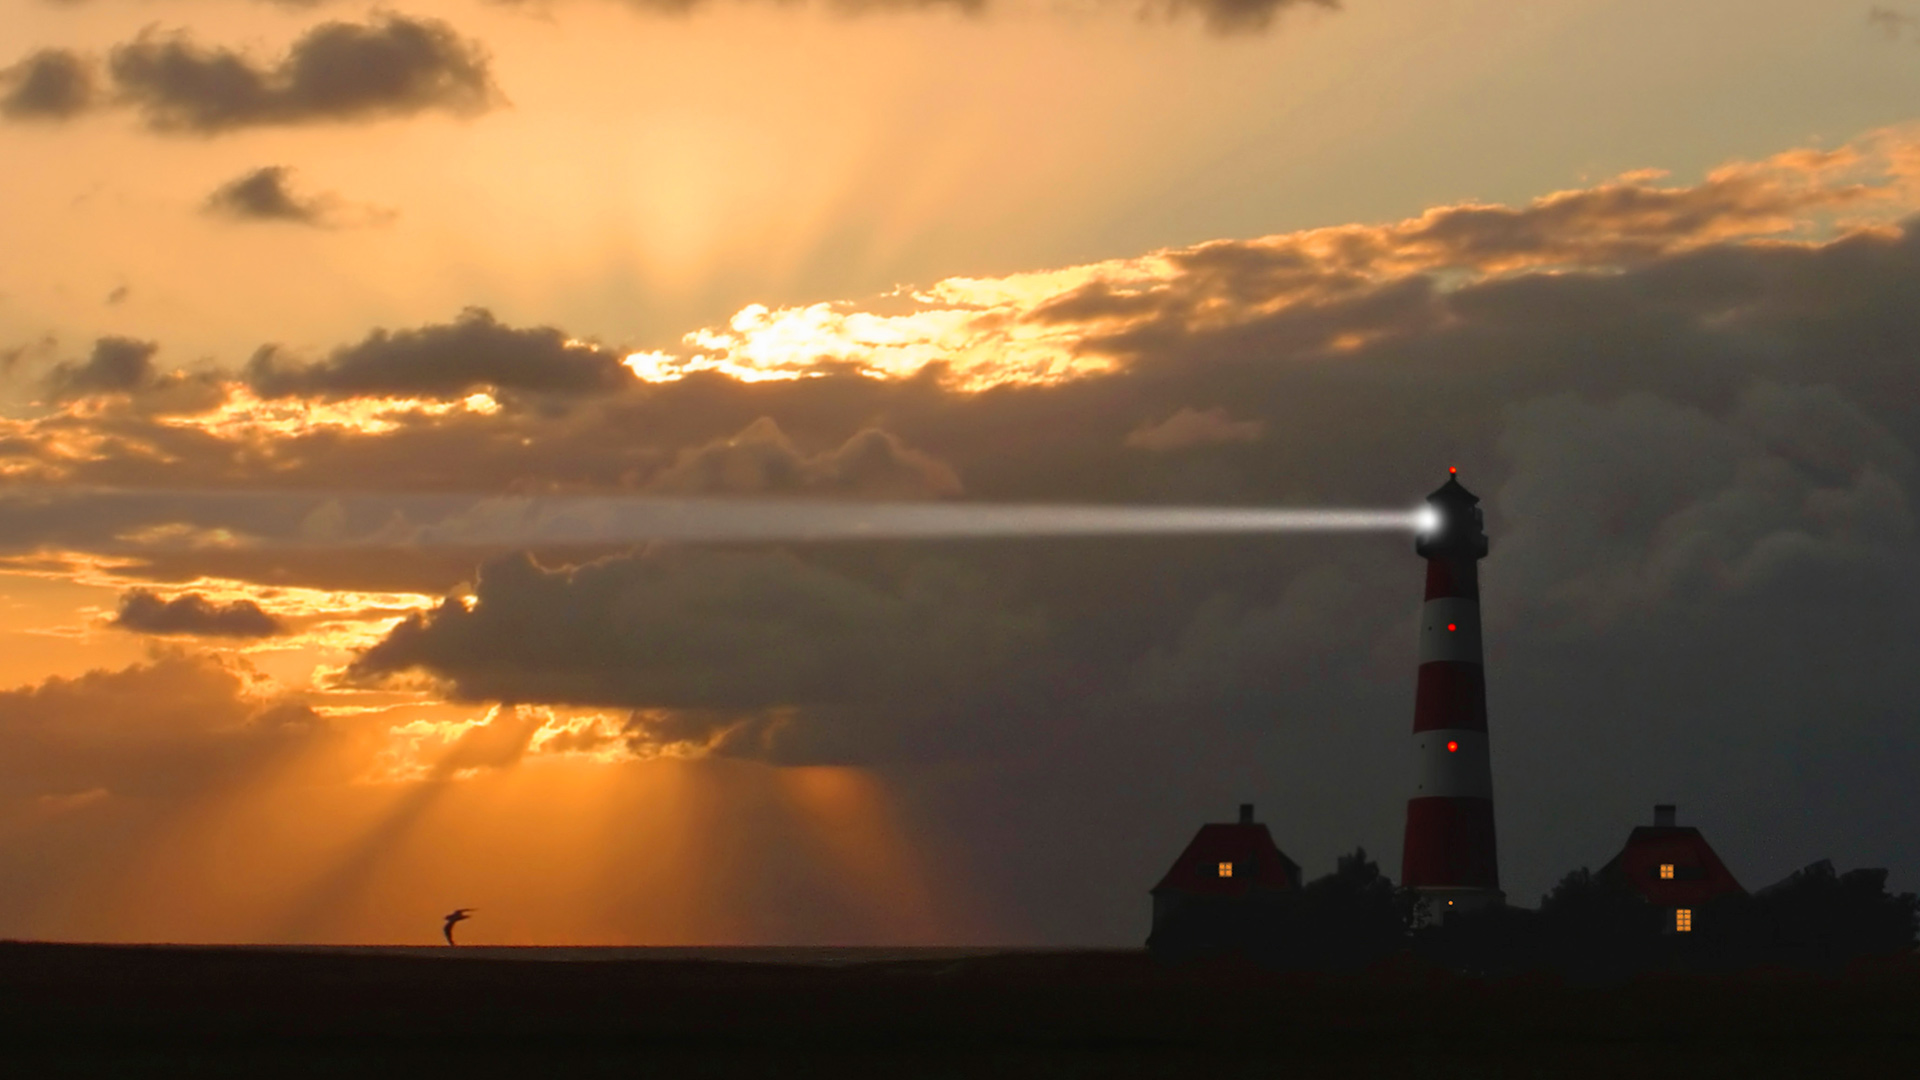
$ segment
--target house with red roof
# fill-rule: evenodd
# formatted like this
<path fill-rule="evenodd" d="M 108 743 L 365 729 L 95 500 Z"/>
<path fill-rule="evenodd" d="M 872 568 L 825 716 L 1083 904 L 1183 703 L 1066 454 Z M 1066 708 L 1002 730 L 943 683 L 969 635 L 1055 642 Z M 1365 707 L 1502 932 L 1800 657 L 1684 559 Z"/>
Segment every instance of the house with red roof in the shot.
<path fill-rule="evenodd" d="M 1300 867 L 1277 847 L 1266 825 L 1253 820 L 1253 804 L 1241 804 L 1237 823 L 1206 823 L 1151 892 L 1153 916 L 1149 947 L 1167 944 L 1170 932 L 1196 943 L 1225 944 L 1254 926 L 1261 912 L 1273 900 L 1301 889 Z"/>
<path fill-rule="evenodd" d="M 1717 897 L 1745 892 L 1696 827 L 1677 826 L 1675 805 L 1661 804 L 1655 806 L 1655 824 L 1634 827 L 1622 851 L 1603 867 L 1600 873 L 1625 882 L 1652 905 L 1666 910 L 1665 927 L 1669 932 L 1685 933 L 1694 930 L 1696 912 Z"/>

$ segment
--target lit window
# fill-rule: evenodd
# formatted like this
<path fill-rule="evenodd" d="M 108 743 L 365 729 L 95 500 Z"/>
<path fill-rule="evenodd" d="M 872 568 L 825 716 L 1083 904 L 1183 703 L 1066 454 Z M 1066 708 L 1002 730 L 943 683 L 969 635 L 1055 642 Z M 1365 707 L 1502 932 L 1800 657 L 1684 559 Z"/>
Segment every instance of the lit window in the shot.
<path fill-rule="evenodd" d="M 1675 931 L 1680 932 L 1688 932 L 1692 930 L 1692 909 L 1680 908 L 1675 910 Z"/>
<path fill-rule="evenodd" d="M 1218 865 L 1218 876 L 1221 878 L 1230 878 L 1233 874 L 1233 862 L 1220 862 Z"/>
<path fill-rule="evenodd" d="M 1659 878 L 1666 880 L 1670 880 L 1675 878 L 1675 864 L 1660 864 L 1659 869 Z"/>

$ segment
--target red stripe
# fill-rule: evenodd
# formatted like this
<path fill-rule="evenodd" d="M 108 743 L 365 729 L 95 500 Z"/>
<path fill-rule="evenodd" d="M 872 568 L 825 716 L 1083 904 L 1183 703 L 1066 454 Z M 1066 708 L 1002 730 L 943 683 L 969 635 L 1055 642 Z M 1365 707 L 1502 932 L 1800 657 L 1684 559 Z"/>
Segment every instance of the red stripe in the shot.
<path fill-rule="evenodd" d="M 1477 664 L 1455 661 L 1433 661 L 1420 666 L 1413 731 L 1418 732 L 1437 729 L 1458 729 L 1483 732 L 1487 730 L 1484 668 Z"/>
<path fill-rule="evenodd" d="M 1441 598 L 1461 598 L 1478 599 L 1477 561 L 1470 558 L 1451 558 L 1437 557 L 1428 559 L 1425 598 L 1429 600 Z"/>
<path fill-rule="evenodd" d="M 1401 885 L 1408 887 L 1449 887 L 1498 888 L 1494 824 L 1491 799 L 1450 797 L 1415 798 L 1408 802 Z"/>

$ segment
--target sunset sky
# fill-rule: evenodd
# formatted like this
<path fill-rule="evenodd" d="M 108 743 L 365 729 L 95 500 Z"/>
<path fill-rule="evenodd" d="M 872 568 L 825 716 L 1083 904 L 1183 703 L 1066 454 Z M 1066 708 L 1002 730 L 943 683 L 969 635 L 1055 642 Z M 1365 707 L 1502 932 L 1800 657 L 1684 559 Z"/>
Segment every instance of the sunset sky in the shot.
<path fill-rule="evenodd" d="M 1605 863 L 1656 802 L 1676 802 L 1750 889 L 1815 860 L 1890 868 L 1893 889 L 1920 889 L 1920 251 L 1920 3 L 1773 0 L 408 0 L 0 0 L 0 938 L 428 943 L 451 908 L 477 908 L 463 941 L 505 944 L 1139 944 L 1152 885 L 1198 826 L 1249 802 L 1311 877 L 1360 844 L 1398 875 L 1422 569 L 1407 534 L 822 543 L 505 543 L 496 526 L 542 495 L 1408 508 L 1456 466 L 1485 503 L 1493 548 L 1482 577 L 1502 885 L 1529 905 L 1566 870 Z"/>

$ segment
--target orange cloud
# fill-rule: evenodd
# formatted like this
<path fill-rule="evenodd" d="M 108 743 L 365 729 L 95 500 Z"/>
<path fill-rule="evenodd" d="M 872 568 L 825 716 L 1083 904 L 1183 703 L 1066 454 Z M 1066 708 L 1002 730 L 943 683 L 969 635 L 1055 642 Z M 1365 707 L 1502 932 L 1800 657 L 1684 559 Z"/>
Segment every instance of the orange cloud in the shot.
<path fill-rule="evenodd" d="M 1889 129 L 1835 150 L 1799 150 L 1719 168 L 1692 186 L 1662 185 L 1659 172 L 1635 172 L 1592 187 L 1551 193 L 1521 206 L 1466 204 L 1438 207 L 1396 224 L 1336 226 L 1247 240 L 1220 240 L 1139 257 L 990 279 L 956 278 L 885 298 L 890 308 L 905 298 L 916 306 L 902 314 L 879 314 L 847 302 L 775 309 L 750 304 L 725 326 L 688 333 L 684 356 L 654 350 L 628 358 L 635 375 L 655 383 L 706 370 L 744 379 L 789 379 L 849 370 L 877 378 L 906 378 L 934 368 L 950 388 L 975 390 L 1004 385 L 1042 385 L 1113 372 L 1123 360 L 1101 341 L 1164 322 L 1187 330 L 1224 328 L 1290 308 L 1336 302 L 1408 277 L 1435 277 L 1454 287 L 1503 275 L 1558 269 L 1601 270 L 1625 267 L 1718 243 L 1813 238 L 1847 214 L 1844 228 L 1886 222 L 1920 205 L 1920 135 Z"/>

